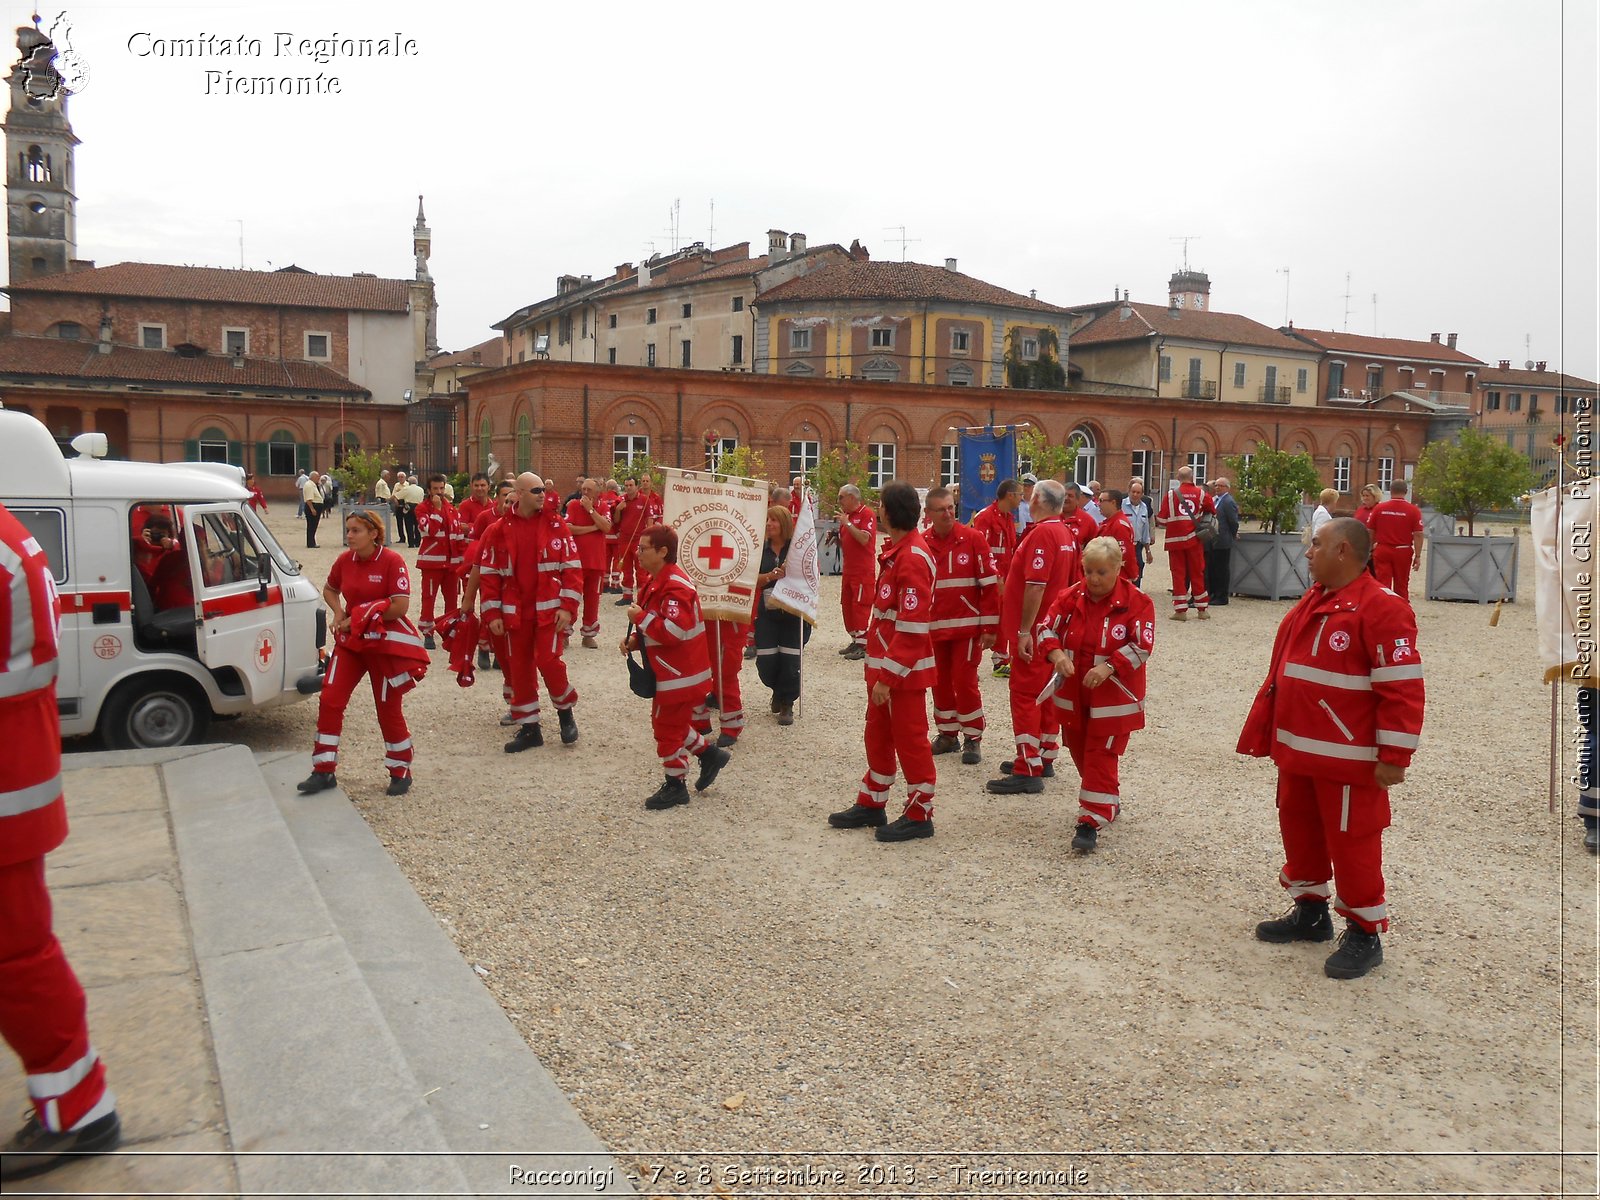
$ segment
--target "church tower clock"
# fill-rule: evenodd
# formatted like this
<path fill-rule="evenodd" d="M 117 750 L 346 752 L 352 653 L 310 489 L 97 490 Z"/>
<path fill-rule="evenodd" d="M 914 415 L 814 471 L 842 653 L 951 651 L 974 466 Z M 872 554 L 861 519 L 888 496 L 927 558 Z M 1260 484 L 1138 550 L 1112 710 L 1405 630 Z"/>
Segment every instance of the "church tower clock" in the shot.
<path fill-rule="evenodd" d="M 36 24 L 17 29 L 18 58 L 6 80 L 10 86 L 10 107 L 3 125 L 6 149 L 6 183 L 9 281 L 15 282 L 66 272 L 76 255 L 76 222 L 74 184 L 74 149 L 80 142 L 73 132 L 66 112 L 69 93 L 55 64 L 57 49 Z"/>

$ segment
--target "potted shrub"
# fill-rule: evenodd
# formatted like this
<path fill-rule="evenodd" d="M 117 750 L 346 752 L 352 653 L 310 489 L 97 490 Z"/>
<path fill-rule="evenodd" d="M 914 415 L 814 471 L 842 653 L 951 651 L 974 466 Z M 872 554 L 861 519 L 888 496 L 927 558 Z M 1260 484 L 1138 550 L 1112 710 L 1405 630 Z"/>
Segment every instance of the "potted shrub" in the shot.
<path fill-rule="evenodd" d="M 1233 551 L 1232 594 L 1275 600 L 1301 597 L 1309 584 L 1305 548 L 1299 533 L 1303 495 L 1318 492 L 1323 485 L 1310 456 L 1305 453 L 1290 454 L 1258 441 L 1252 456 L 1232 456 L 1224 460 L 1234 476 L 1233 491 L 1243 519 L 1260 523 L 1260 532 L 1240 532 Z"/>
<path fill-rule="evenodd" d="M 1419 504 L 1423 498 L 1435 508 L 1467 523 L 1466 536 L 1435 534 L 1427 538 L 1426 599 L 1473 601 L 1482 604 L 1503 600 L 1515 600 L 1519 537 L 1476 536 L 1475 521 L 1481 514 L 1511 507 L 1519 496 L 1533 488 L 1534 476 L 1529 460 L 1503 441 L 1484 433 L 1465 428 L 1455 442 L 1434 442 L 1425 447 L 1418 462 L 1414 481 Z"/>
<path fill-rule="evenodd" d="M 340 465 L 330 472 L 339 482 L 341 490 L 340 501 L 340 536 L 342 541 L 345 521 L 353 510 L 368 509 L 373 511 L 384 521 L 386 541 L 392 540 L 392 511 L 389 505 L 373 503 L 370 498 L 385 465 L 394 461 L 394 448 L 389 446 L 380 451 L 350 450 L 345 454 Z"/>

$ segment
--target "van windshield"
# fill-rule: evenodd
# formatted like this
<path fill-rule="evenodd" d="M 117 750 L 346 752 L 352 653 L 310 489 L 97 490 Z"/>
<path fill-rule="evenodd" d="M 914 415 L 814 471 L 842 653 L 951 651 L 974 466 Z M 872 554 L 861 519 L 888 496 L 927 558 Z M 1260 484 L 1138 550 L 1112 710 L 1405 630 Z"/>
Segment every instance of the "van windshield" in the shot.
<path fill-rule="evenodd" d="M 288 576 L 297 576 L 301 574 L 300 565 L 286 553 L 254 511 L 247 506 L 243 511 L 244 518 L 259 542 L 270 554 L 273 560 L 281 572 Z"/>

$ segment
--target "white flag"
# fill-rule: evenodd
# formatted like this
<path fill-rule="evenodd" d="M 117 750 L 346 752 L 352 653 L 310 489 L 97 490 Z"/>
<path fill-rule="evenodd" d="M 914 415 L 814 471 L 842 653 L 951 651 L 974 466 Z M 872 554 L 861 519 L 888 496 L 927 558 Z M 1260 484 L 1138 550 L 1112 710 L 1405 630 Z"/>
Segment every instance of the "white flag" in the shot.
<path fill-rule="evenodd" d="M 1579 686 L 1596 686 L 1600 674 L 1589 629 L 1593 610 L 1592 532 L 1596 515 L 1596 484 L 1589 478 L 1568 484 L 1563 494 L 1553 487 L 1534 494 L 1530 508 L 1535 562 L 1535 596 L 1537 639 L 1546 682 L 1562 674 Z"/>
<path fill-rule="evenodd" d="M 758 481 L 669 468 L 664 469 L 664 522 L 679 535 L 678 564 L 696 584 L 704 619 L 748 623 L 754 598 L 767 505 L 766 485 Z"/>
<path fill-rule="evenodd" d="M 786 558 L 785 574 L 773 585 L 769 601 L 773 606 L 801 617 L 810 625 L 816 625 L 820 596 L 820 575 L 815 515 L 815 494 L 808 490 L 804 497 Z"/>

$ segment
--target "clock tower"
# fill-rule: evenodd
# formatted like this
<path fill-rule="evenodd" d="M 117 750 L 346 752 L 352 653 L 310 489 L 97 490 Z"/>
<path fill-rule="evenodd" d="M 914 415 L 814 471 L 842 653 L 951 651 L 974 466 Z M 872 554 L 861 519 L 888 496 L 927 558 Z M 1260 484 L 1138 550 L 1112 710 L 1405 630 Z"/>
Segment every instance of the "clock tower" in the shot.
<path fill-rule="evenodd" d="M 1202 311 L 1208 310 L 1210 306 L 1209 294 L 1210 288 L 1209 277 L 1203 272 L 1185 268 L 1174 273 L 1169 282 L 1169 305 L 1174 310 L 1184 309 Z"/>
<path fill-rule="evenodd" d="M 71 129 L 66 110 L 69 91 L 55 65 L 57 47 L 37 26 L 38 16 L 34 25 L 17 29 L 18 58 L 6 80 L 10 86 L 10 107 L 2 126 L 5 136 L 9 279 L 12 283 L 67 271 L 76 255 L 76 225 L 74 183 L 74 148 L 80 142 Z"/>

